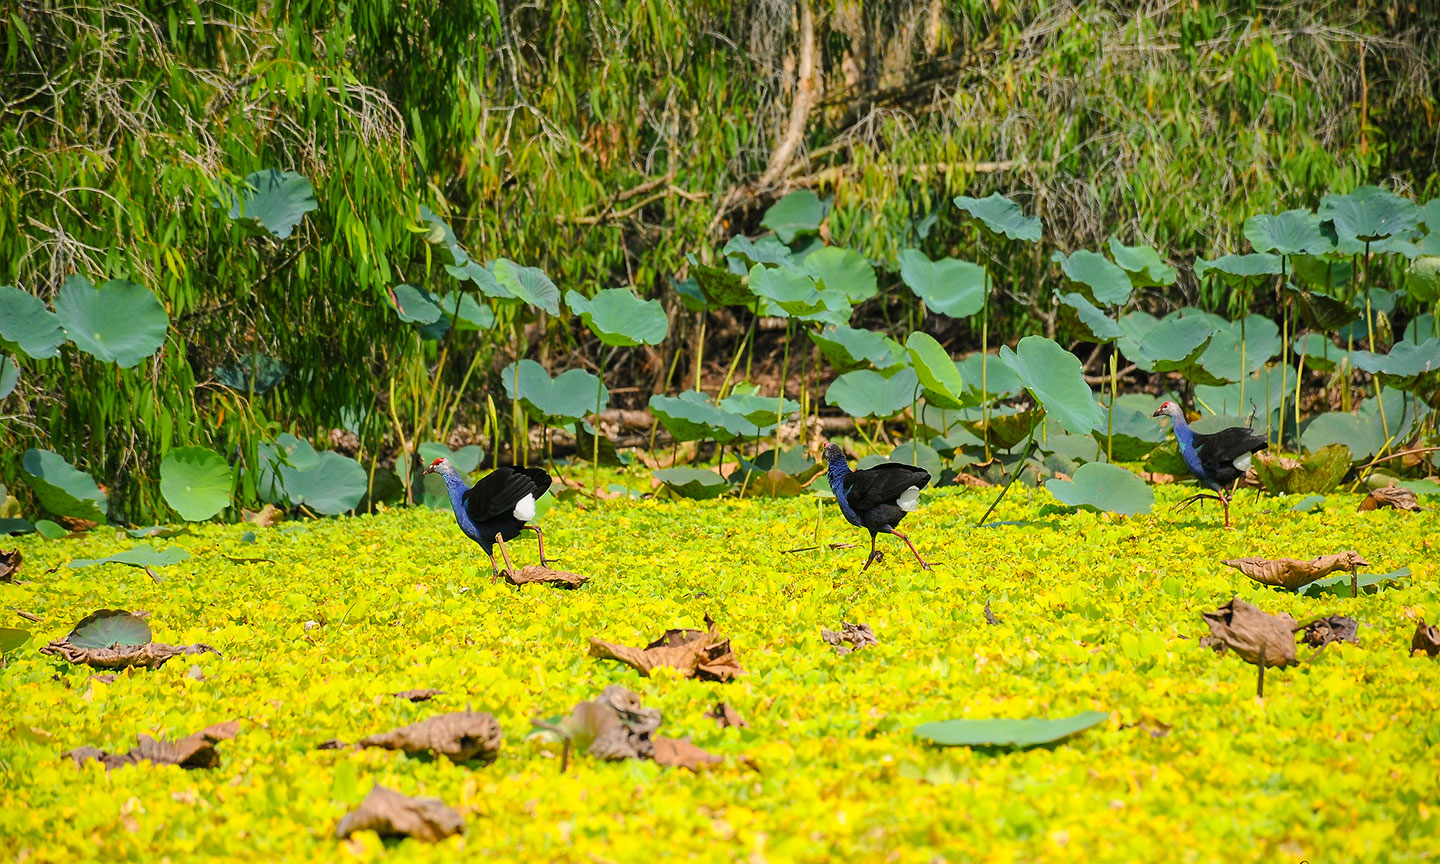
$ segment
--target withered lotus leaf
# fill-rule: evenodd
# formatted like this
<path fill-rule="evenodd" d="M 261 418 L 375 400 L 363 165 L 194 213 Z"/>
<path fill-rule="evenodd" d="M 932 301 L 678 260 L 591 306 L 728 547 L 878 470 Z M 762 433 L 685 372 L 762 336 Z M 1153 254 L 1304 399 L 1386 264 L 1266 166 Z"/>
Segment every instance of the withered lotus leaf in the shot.
<path fill-rule="evenodd" d="M 376 784 L 357 809 L 342 818 L 337 827 L 337 838 L 344 839 L 359 831 L 372 830 L 382 836 L 404 836 L 432 843 L 464 831 L 464 820 L 458 812 L 437 799 L 409 797 Z"/>
<path fill-rule="evenodd" d="M 463 762 L 477 759 L 489 762 L 495 759 L 502 744 L 503 732 L 492 714 L 463 711 L 437 715 L 422 721 L 361 739 L 357 746 L 364 748 L 372 747 L 404 751 L 412 755 L 425 753 L 445 756 L 453 762 Z"/>
<path fill-rule="evenodd" d="M 213 769 L 219 765 L 220 758 L 215 746 L 216 742 L 233 738 L 239 731 L 239 721 L 230 721 L 210 726 L 203 730 L 173 741 L 158 739 L 142 734 L 138 736 L 137 746 L 126 753 L 109 753 L 93 746 L 81 746 L 65 753 L 78 765 L 92 759 L 102 762 L 108 770 L 145 761 L 163 765 L 175 765 L 187 769 Z"/>
<path fill-rule="evenodd" d="M 696 772 L 704 765 L 723 762 L 723 757 L 699 748 L 687 739 L 678 739 L 656 736 L 653 740 L 653 759 L 658 765 L 683 767 Z"/>
<path fill-rule="evenodd" d="M 1338 615 L 1332 615 L 1309 622 L 1302 630 L 1302 639 L 1308 646 L 1321 647 L 1332 642 L 1356 642 L 1359 624 L 1354 618 Z"/>
<path fill-rule="evenodd" d="M 1272 615 L 1239 598 L 1234 599 L 1215 611 L 1201 614 L 1211 630 L 1211 635 L 1200 639 L 1201 644 L 1213 648 L 1219 653 L 1227 649 L 1232 650 L 1248 663 L 1259 664 L 1263 647 L 1265 667 L 1282 667 L 1296 662 L 1294 633 L 1297 628 L 1294 619 L 1286 613 Z"/>
<path fill-rule="evenodd" d="M 18 548 L 10 551 L 0 550 L 0 582 L 13 582 L 15 576 L 19 571 L 23 562 L 23 555 Z"/>
<path fill-rule="evenodd" d="M 733 707 L 724 702 L 718 702 L 705 716 L 714 719 L 721 728 L 735 727 L 740 728 L 748 728 L 749 724 Z"/>
<path fill-rule="evenodd" d="M 1407 488 L 1398 486 L 1390 486 L 1371 489 L 1366 497 L 1359 504 L 1357 510 L 1362 512 L 1385 508 L 1409 511 L 1424 510 L 1419 504 L 1416 493 Z"/>
<path fill-rule="evenodd" d="M 1354 550 L 1347 550 L 1339 553 L 1322 556 L 1306 561 L 1291 558 L 1269 559 L 1254 557 L 1223 560 L 1224 564 L 1238 570 L 1258 583 L 1294 590 L 1338 571 L 1353 571 L 1359 567 L 1369 566 L 1369 562 L 1362 558 Z"/>
<path fill-rule="evenodd" d="M 1440 653 L 1440 627 L 1433 625 L 1428 625 L 1421 618 L 1417 623 L 1416 629 L 1412 637 L 1411 654 L 1423 650 L 1428 656 L 1433 657 Z"/>
<path fill-rule="evenodd" d="M 676 629 L 667 630 L 658 638 L 643 648 L 629 647 L 594 638 L 590 638 L 590 656 L 602 659 L 612 659 L 628 664 L 646 676 L 656 666 L 668 666 L 678 670 L 687 677 L 726 682 L 743 672 L 732 650 L 729 639 L 716 631 L 714 622 L 707 619 L 708 630 Z"/>
<path fill-rule="evenodd" d="M 550 584 L 562 588 L 572 589 L 580 587 L 588 581 L 589 577 L 561 570 L 554 570 L 550 568 L 538 565 L 529 565 L 516 572 L 509 568 L 504 569 L 505 578 L 512 584 L 517 586 L 531 583 Z"/>
<path fill-rule="evenodd" d="M 869 626 L 865 624 L 855 624 L 841 620 L 841 630 L 837 632 L 822 628 L 821 635 L 823 640 L 836 648 L 837 653 L 843 655 L 870 645 L 878 644 L 878 640 Z"/>
<path fill-rule="evenodd" d="M 205 653 L 221 653 L 211 646 L 200 644 L 178 646 L 158 643 L 149 643 L 141 645 L 124 645 L 111 648 L 88 648 L 76 646 L 63 639 L 53 641 L 40 649 L 40 653 L 60 657 L 73 664 L 85 664 L 94 668 L 119 669 L 131 667 L 158 668 L 173 657 Z"/>
<path fill-rule="evenodd" d="M 416 703 L 430 700 L 439 695 L 443 695 L 444 691 L 430 688 L 413 689 L 396 692 L 391 695 L 397 698 L 404 699 Z"/>

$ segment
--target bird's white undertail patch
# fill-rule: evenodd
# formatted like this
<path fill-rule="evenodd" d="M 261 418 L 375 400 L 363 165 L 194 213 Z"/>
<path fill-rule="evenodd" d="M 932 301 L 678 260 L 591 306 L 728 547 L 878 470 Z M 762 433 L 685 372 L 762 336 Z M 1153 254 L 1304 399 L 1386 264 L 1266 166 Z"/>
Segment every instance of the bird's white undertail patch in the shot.
<path fill-rule="evenodd" d="M 514 517 L 523 522 L 527 522 L 535 518 L 536 512 L 536 501 L 534 495 L 527 495 L 517 503 L 513 511 Z"/>
<path fill-rule="evenodd" d="M 911 486 L 899 495 L 896 501 L 897 505 L 904 511 L 909 512 L 917 510 L 919 502 L 919 488 L 915 486 Z"/>
<path fill-rule="evenodd" d="M 1236 470 L 1242 471 L 1246 471 L 1251 467 L 1252 457 L 1252 453 L 1246 453 L 1233 460 L 1233 465 Z"/>

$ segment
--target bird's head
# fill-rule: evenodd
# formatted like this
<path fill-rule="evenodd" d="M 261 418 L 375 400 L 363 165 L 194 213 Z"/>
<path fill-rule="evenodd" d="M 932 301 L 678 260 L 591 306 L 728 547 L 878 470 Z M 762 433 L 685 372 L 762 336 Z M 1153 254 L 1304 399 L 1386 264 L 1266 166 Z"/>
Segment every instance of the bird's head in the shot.
<path fill-rule="evenodd" d="M 441 457 L 434 460 L 427 466 L 423 472 L 426 475 L 434 473 L 449 473 L 455 471 L 448 459 Z"/>
<path fill-rule="evenodd" d="M 836 460 L 846 461 L 846 456 L 842 448 L 833 443 L 829 443 L 824 447 L 823 454 L 823 458 L 828 462 L 832 462 Z"/>
<path fill-rule="evenodd" d="M 1160 405 L 1152 415 L 1153 417 L 1168 416 L 1173 420 L 1183 420 L 1183 414 L 1180 408 L 1175 402 L 1167 400 Z"/>

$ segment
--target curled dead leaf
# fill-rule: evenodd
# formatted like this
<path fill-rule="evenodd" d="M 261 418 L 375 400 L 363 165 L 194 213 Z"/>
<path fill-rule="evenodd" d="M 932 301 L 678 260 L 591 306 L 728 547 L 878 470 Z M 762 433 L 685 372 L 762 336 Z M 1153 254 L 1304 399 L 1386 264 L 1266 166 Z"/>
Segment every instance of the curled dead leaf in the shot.
<path fill-rule="evenodd" d="M 272 504 L 266 504 L 258 512 L 242 508 L 242 517 L 245 522 L 262 527 L 269 527 L 285 519 L 284 512 Z"/>
<path fill-rule="evenodd" d="M 182 646 L 154 643 L 103 648 L 82 648 L 63 639 L 53 641 L 39 651 L 43 654 L 59 656 L 73 664 L 84 664 L 95 668 L 118 669 L 131 667 L 158 668 L 173 657 L 205 653 L 220 653 L 211 646 L 203 644 L 186 645 Z"/>
<path fill-rule="evenodd" d="M 495 760 L 503 740 L 503 732 L 492 714 L 463 711 L 437 715 L 416 723 L 364 738 L 356 745 L 362 748 L 376 747 L 392 750 L 402 750 L 412 755 L 424 753 L 442 755 L 457 763 L 477 759 L 489 762 Z"/>
<path fill-rule="evenodd" d="M 416 703 L 430 700 L 439 695 L 443 695 L 444 691 L 427 688 L 425 689 L 413 689 L 396 692 L 391 694 L 394 697 L 407 700 Z"/>
<path fill-rule="evenodd" d="M 356 810 L 342 818 L 337 827 L 337 838 L 344 839 L 359 831 L 372 830 L 382 836 L 406 836 L 425 842 L 436 842 L 464 831 L 464 820 L 458 812 L 437 799 L 409 797 L 376 784 Z"/>
<path fill-rule="evenodd" d="M 552 569 L 541 565 L 529 565 L 516 572 L 507 567 L 503 572 L 507 581 L 516 586 L 533 583 L 550 584 L 562 588 L 577 588 L 584 584 L 588 581 L 589 577 L 580 575 L 566 571 Z"/>
<path fill-rule="evenodd" d="M 18 548 L 10 551 L 0 550 L 0 582 L 9 583 L 14 581 L 15 576 L 21 568 L 23 561 L 23 555 Z"/>
<path fill-rule="evenodd" d="M 531 721 L 540 731 L 565 741 L 568 749 L 573 746 L 591 756 L 609 761 L 629 759 L 651 759 L 661 765 L 685 767 L 697 771 L 702 765 L 722 762 L 721 756 L 707 752 L 688 741 L 655 735 L 662 721 L 659 709 L 645 708 L 637 694 L 620 685 L 610 685 L 595 699 L 577 704 L 568 716 L 555 722 L 537 718 Z"/>
<path fill-rule="evenodd" d="M 1408 511 L 1414 511 L 1426 509 L 1419 505 L 1417 495 L 1407 487 L 1390 486 L 1371 489 L 1365 499 L 1360 502 L 1357 509 L 1362 512 L 1386 508 Z"/>
<path fill-rule="evenodd" d="M 1322 647 L 1333 642 L 1356 642 L 1359 624 L 1354 618 L 1338 615 L 1332 615 L 1309 622 L 1303 627 L 1302 640 L 1309 646 Z"/>
<path fill-rule="evenodd" d="M 844 655 L 856 651 L 869 645 L 878 644 L 878 640 L 869 626 L 865 624 L 855 624 L 841 620 L 841 630 L 837 632 L 822 628 L 821 635 L 825 642 L 835 647 L 838 654 Z"/>
<path fill-rule="evenodd" d="M 706 764 L 713 764 L 723 762 L 723 757 L 699 748 L 687 739 L 678 739 L 656 736 L 653 740 L 653 759 L 658 765 L 683 767 L 696 772 Z"/>
<path fill-rule="evenodd" d="M 1433 657 L 1440 653 L 1440 627 L 1433 625 L 1427 625 L 1424 620 L 1419 619 L 1415 631 L 1412 637 L 1411 652 L 1412 657 L 1416 651 L 1424 651 L 1428 656 Z"/>
<path fill-rule="evenodd" d="M 1213 634 L 1200 640 L 1201 644 L 1221 653 L 1228 648 L 1249 663 L 1259 665 L 1263 648 L 1265 667 L 1282 667 L 1296 662 L 1294 632 L 1297 628 L 1294 619 L 1286 613 L 1272 615 L 1241 599 L 1235 598 L 1214 612 L 1201 614 Z"/>
<path fill-rule="evenodd" d="M 612 659 L 628 664 L 646 676 L 656 666 L 667 666 L 677 669 L 686 677 L 725 682 L 744 672 L 733 653 L 729 639 L 717 633 L 714 622 L 706 618 L 708 630 L 676 629 L 667 630 L 660 637 L 643 648 L 625 646 L 591 637 L 590 642 L 590 656 L 602 659 Z"/>
<path fill-rule="evenodd" d="M 1354 572 L 1358 567 L 1369 566 L 1369 562 L 1360 557 L 1354 550 L 1347 550 L 1339 553 L 1321 556 L 1307 561 L 1289 558 L 1269 559 L 1254 557 L 1224 560 L 1223 564 L 1235 568 L 1251 579 L 1263 584 L 1295 590 L 1339 570 Z"/>
<path fill-rule="evenodd" d="M 175 765 L 187 769 L 213 769 L 220 764 L 220 756 L 214 745 L 220 741 L 232 739 L 239 731 L 239 722 L 233 720 L 211 726 L 183 738 L 169 741 L 142 734 L 138 736 L 137 746 L 125 753 L 110 753 L 92 746 L 81 746 L 65 753 L 78 766 L 91 759 L 101 761 L 108 770 L 147 761 L 162 765 Z"/>
<path fill-rule="evenodd" d="M 69 516 L 55 516 L 53 520 L 72 533 L 82 533 L 90 530 L 96 527 L 97 522 L 77 517 Z"/>
<path fill-rule="evenodd" d="M 748 728 L 749 724 L 733 707 L 724 702 L 718 702 L 705 716 L 714 719 L 721 728 L 735 727 L 740 728 Z"/>

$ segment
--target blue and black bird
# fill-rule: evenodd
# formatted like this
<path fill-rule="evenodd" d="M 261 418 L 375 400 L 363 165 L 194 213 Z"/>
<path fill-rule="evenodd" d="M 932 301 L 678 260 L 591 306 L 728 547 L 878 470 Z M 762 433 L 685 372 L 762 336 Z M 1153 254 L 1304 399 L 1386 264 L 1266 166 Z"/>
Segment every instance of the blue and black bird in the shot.
<path fill-rule="evenodd" d="M 884 463 L 867 469 L 851 471 L 842 448 L 834 444 L 827 444 L 823 454 L 828 466 L 827 474 L 830 485 L 842 513 L 850 524 L 867 529 L 871 535 L 871 550 L 862 572 L 882 555 L 875 548 L 877 533 L 893 534 L 905 542 L 925 571 L 933 565 L 923 559 L 908 536 L 894 529 L 907 513 L 917 509 L 920 492 L 932 479 L 928 471 L 915 466 L 901 463 Z"/>
<path fill-rule="evenodd" d="M 1215 495 L 1200 493 L 1187 498 L 1176 507 L 1180 509 L 1202 499 L 1218 500 L 1224 509 L 1226 529 L 1231 526 L 1226 490 L 1243 477 L 1250 466 L 1253 453 L 1264 449 L 1268 446 L 1265 437 L 1244 426 L 1228 427 L 1209 434 L 1195 432 L 1190 428 L 1180 407 L 1172 401 L 1165 401 L 1151 416 L 1165 415 L 1170 418 L 1182 458 L 1190 471 L 1202 485 L 1214 491 Z"/>
<path fill-rule="evenodd" d="M 517 537 L 525 529 L 533 530 L 537 535 L 541 565 L 547 567 L 554 559 L 545 559 L 541 528 L 525 524 L 536 517 L 536 501 L 549 490 L 552 478 L 543 469 L 522 467 L 499 467 L 483 477 L 470 488 L 451 462 L 443 457 L 432 461 L 423 474 L 439 473 L 445 482 L 457 523 L 464 534 L 484 548 L 492 565 L 492 583 L 498 574 L 493 549 L 498 539 L 508 566 L 509 560 L 504 543 Z"/>

